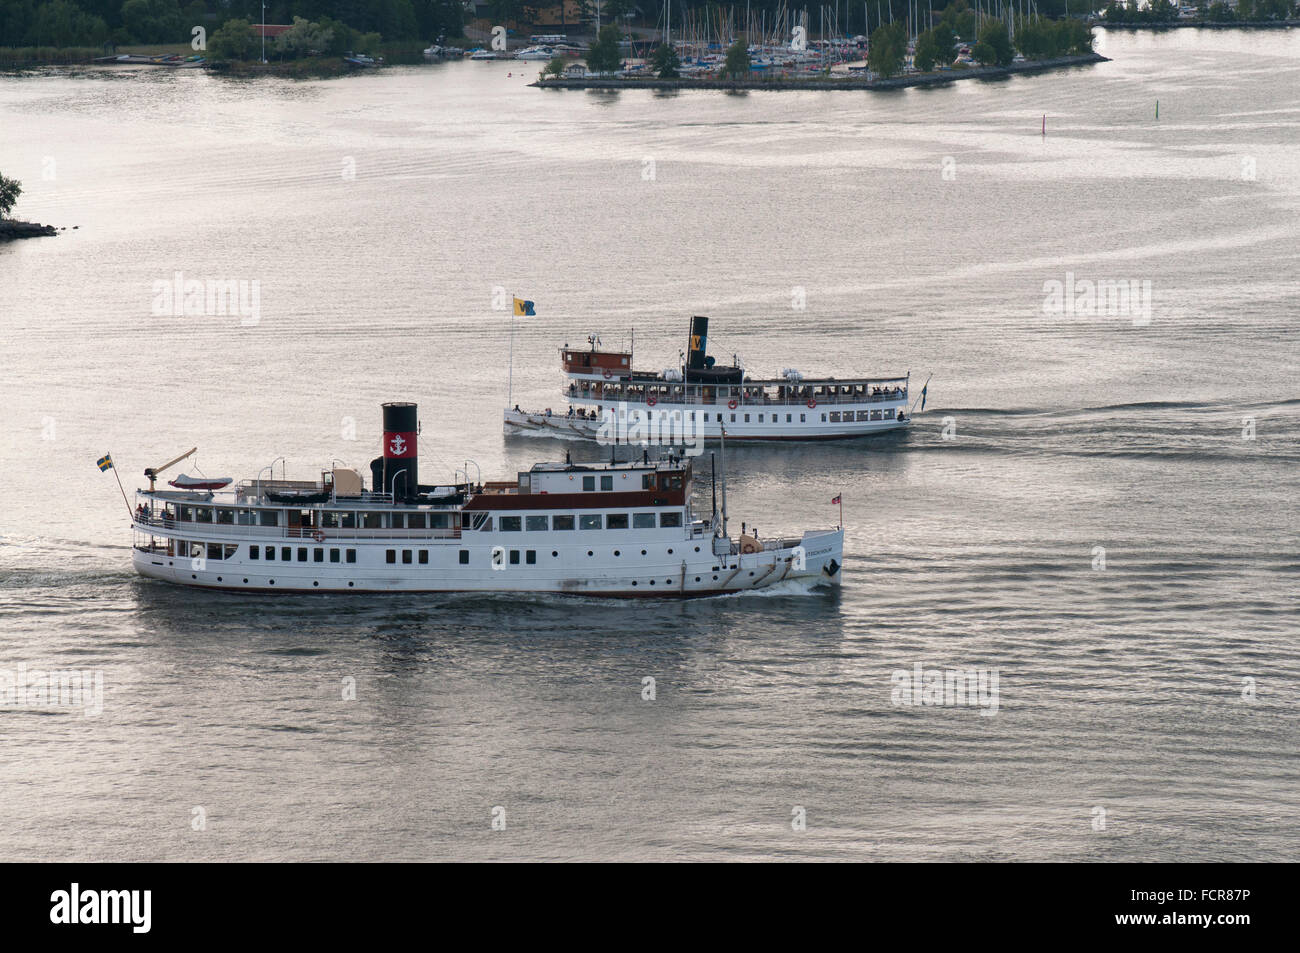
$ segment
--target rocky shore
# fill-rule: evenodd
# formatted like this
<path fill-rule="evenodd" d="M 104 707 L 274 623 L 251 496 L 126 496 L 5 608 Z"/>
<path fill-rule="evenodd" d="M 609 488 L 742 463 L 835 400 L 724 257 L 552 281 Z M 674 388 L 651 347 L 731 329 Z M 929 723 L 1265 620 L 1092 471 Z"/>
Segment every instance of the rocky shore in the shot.
<path fill-rule="evenodd" d="M 24 238 L 52 236 L 57 234 L 57 230 L 54 226 L 22 221 L 8 220 L 0 220 L 0 242 Z"/>
<path fill-rule="evenodd" d="M 726 90 L 880 90 L 941 85 L 964 79 L 992 78 L 1023 73 L 1034 73 L 1074 66 L 1110 61 L 1106 56 L 1093 52 L 1089 53 L 1012 64 L 1005 67 L 987 66 L 893 77 L 888 79 L 869 79 L 853 76 L 783 77 L 779 76 L 732 79 L 685 77 L 676 79 L 642 78 L 542 78 L 529 85 L 549 89 L 689 89 Z"/>

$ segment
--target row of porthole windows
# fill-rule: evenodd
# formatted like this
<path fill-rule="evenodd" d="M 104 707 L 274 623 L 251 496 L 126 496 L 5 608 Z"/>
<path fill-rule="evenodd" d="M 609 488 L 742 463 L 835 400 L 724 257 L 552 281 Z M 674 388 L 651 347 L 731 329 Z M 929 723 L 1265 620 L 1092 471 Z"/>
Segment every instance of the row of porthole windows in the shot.
<path fill-rule="evenodd" d="M 862 410 L 856 411 L 856 420 L 861 421 L 894 419 L 895 412 L 893 408 L 883 410 Z M 820 413 L 820 422 L 851 422 L 855 421 L 855 411 L 832 411 Z M 757 423 L 765 423 L 765 417 L 771 416 L 770 422 L 774 424 L 780 423 L 780 414 L 776 413 L 767 414 L 757 413 Z M 751 413 L 743 413 L 743 423 L 751 423 Z M 785 423 L 793 423 L 793 414 L 785 413 Z M 805 423 L 808 416 L 804 413 L 799 413 L 799 423 Z M 730 413 L 730 422 L 737 422 L 737 413 Z M 722 422 L 723 414 L 716 414 L 717 422 Z"/>
<path fill-rule="evenodd" d="M 274 587 L 275 583 L 275 579 L 269 579 L 268 584 Z M 216 582 L 223 582 L 223 576 L 216 576 Z M 349 581 L 347 585 L 350 589 L 355 585 L 353 581 Z M 246 577 L 241 581 L 245 584 L 248 584 L 250 580 Z M 319 581 L 313 581 L 313 587 L 319 587 Z M 197 574 L 192 574 L 192 579 L 198 579 Z"/>
<path fill-rule="evenodd" d="M 279 548 L 279 560 L 285 562 L 292 561 L 295 554 L 298 562 L 305 562 L 309 560 L 309 550 L 311 562 L 321 563 L 326 561 L 326 556 L 328 551 L 328 563 L 356 563 L 357 557 L 355 548 L 348 549 L 316 547 L 296 547 L 284 546 Z M 263 548 L 253 544 L 249 549 L 249 560 L 276 561 L 277 547 L 268 545 Z"/>
<path fill-rule="evenodd" d="M 766 414 L 760 412 L 757 416 L 757 423 L 765 423 L 765 416 L 770 416 L 771 420 L 770 422 L 774 424 L 780 423 L 780 414 L 776 413 Z M 751 413 L 743 413 L 743 422 L 747 423 L 751 422 Z M 789 423 L 793 422 L 793 414 L 787 413 L 785 416 L 785 422 Z M 799 423 L 806 423 L 806 413 L 799 413 Z M 730 422 L 735 423 L 738 415 L 735 413 L 730 413 Z M 719 413 L 716 417 L 717 422 L 723 422 L 723 415 Z M 822 416 L 823 422 L 826 418 L 824 413 Z"/>
<path fill-rule="evenodd" d="M 188 548 L 188 556 L 192 558 L 203 558 L 210 561 L 232 560 L 238 555 L 239 545 L 230 544 L 177 541 L 175 552 L 184 559 Z M 295 561 L 324 563 L 327 551 L 325 547 L 284 546 L 278 548 L 278 560 L 284 562 Z M 248 555 L 251 561 L 277 561 L 277 546 L 266 546 L 250 545 Z M 328 561 L 332 563 L 346 562 L 355 564 L 357 557 L 355 549 L 328 548 Z"/>
<path fill-rule="evenodd" d="M 643 529 L 653 529 L 656 525 L 656 513 L 602 513 L 577 515 L 553 515 L 499 516 L 497 527 L 500 532 L 541 531 L 602 530 L 616 530 L 632 528 Z M 682 526 L 682 512 L 660 512 L 658 516 L 658 527 L 663 528 L 678 528 Z M 490 522 L 481 529 L 491 530 Z"/>

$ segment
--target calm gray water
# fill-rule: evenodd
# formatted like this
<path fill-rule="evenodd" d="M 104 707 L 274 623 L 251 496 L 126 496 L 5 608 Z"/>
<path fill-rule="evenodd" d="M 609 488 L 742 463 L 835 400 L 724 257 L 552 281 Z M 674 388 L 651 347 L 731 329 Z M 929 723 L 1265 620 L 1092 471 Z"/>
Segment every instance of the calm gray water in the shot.
<path fill-rule="evenodd" d="M 541 93 L 515 64 L 453 63 L 322 82 L 230 81 L 193 72 L 119 71 L 0 79 L 0 171 L 23 180 L 22 216 L 70 228 L 58 237 L 0 247 L 4 431 L 0 451 L 0 667 L 100 671 L 104 712 L 0 705 L 0 848 L 7 859 L 473 859 L 1284 860 L 1300 844 L 1296 494 L 1300 470 L 1296 271 L 1300 258 L 1300 32 L 1179 32 L 1102 37 L 1110 63 L 1063 73 L 887 94 Z M 501 437 L 510 321 L 491 305 L 496 287 L 538 302 L 514 338 L 514 402 L 558 408 L 558 347 L 598 330 L 611 345 L 635 330 L 640 365 L 675 365 L 692 312 L 713 316 L 713 348 L 759 371 L 933 373 L 926 411 L 906 436 L 813 446 L 747 446 L 729 453 L 731 513 L 770 532 L 833 524 L 841 490 L 848 535 L 843 589 L 674 603 L 453 597 L 249 597 L 189 592 L 136 579 L 118 486 L 93 461 L 110 449 L 129 491 L 143 470 L 197 444 L 202 472 L 242 478 L 284 455 L 290 477 L 375 456 L 381 400 L 419 400 L 426 481 L 475 459 L 488 478 L 562 455 L 563 443 Z M 891 674 L 917 665 L 997 670 L 999 709 L 895 706 Z M 153 283 L 174 277 L 258 281 L 260 318 L 153 315 Z M 1067 277 L 1138 282 L 1140 306 L 1118 315 L 1051 307 L 1044 285 Z"/>

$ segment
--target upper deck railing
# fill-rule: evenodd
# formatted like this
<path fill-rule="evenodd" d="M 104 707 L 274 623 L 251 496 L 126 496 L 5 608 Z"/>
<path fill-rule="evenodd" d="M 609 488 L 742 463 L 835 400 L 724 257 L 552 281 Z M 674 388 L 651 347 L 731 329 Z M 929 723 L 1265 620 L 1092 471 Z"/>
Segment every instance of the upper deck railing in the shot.
<path fill-rule="evenodd" d="M 703 392 L 704 385 L 663 384 L 645 387 L 624 382 L 594 383 L 589 386 L 581 386 L 574 381 L 566 390 L 567 396 L 573 399 L 592 401 L 609 401 L 630 400 L 644 402 L 653 395 L 657 404 L 700 406 L 730 406 L 734 399 L 736 407 L 757 406 L 813 406 L 812 401 L 819 405 L 906 403 L 908 399 L 908 387 L 873 390 L 847 393 L 842 389 L 851 385 L 835 385 L 831 387 L 792 386 L 780 388 L 775 395 L 756 387 L 710 387 L 713 393 L 707 397 Z"/>

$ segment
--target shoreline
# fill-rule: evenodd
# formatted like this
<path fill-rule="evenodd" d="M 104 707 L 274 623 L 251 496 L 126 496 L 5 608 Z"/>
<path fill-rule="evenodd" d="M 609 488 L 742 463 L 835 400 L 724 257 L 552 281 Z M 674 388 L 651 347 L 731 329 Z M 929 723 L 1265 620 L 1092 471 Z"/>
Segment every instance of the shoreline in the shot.
<path fill-rule="evenodd" d="M 12 219 L 1 219 L 0 224 L 0 242 L 4 242 L 27 238 L 44 237 L 57 235 L 57 230 L 55 226 Z"/>
<path fill-rule="evenodd" d="M 1155 23 L 1136 23 L 1108 22 L 1099 19 L 1090 24 L 1096 28 L 1111 29 L 1140 30 L 1144 29 L 1155 30 L 1196 28 L 1201 29 L 1282 29 L 1300 27 L 1300 19 L 1293 19 L 1277 21 L 1174 21 Z"/>
<path fill-rule="evenodd" d="M 1009 65 L 1004 67 L 989 66 L 872 80 L 855 78 L 851 76 L 836 78 L 823 76 L 806 78 L 789 77 L 755 78 L 736 80 L 684 77 L 676 79 L 642 78 L 599 78 L 591 79 L 550 78 L 534 81 L 530 86 L 546 89 L 658 89 L 748 90 L 882 90 L 941 85 L 968 79 L 994 78 L 1025 73 L 1034 73 L 1110 61 L 1109 57 L 1093 52 Z"/>

